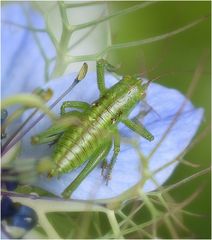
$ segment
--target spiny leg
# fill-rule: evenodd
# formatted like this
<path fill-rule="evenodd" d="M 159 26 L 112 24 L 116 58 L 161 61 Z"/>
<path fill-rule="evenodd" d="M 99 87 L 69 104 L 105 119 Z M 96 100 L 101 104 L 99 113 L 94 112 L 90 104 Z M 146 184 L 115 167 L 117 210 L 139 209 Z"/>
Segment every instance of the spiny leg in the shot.
<path fill-rule="evenodd" d="M 102 59 L 98 60 L 96 65 L 97 73 L 97 80 L 98 88 L 100 92 L 100 96 L 101 96 L 105 93 L 107 89 L 105 85 L 105 69 L 111 72 L 115 72 L 117 69 L 117 68 L 108 63 L 106 60 Z"/>
<path fill-rule="evenodd" d="M 100 92 L 100 96 L 102 96 L 105 92 L 107 90 L 105 84 L 105 78 L 104 76 L 105 72 L 104 74 L 105 64 L 105 60 L 103 59 L 99 59 L 101 60 L 98 60 L 96 65 L 97 73 L 97 80 L 98 88 Z"/>
<path fill-rule="evenodd" d="M 90 108 L 90 105 L 88 103 L 80 101 L 65 101 L 61 106 L 61 116 L 62 116 L 67 113 L 66 110 L 66 108 L 76 108 L 84 111 Z"/>
<path fill-rule="evenodd" d="M 112 158 L 108 166 L 108 171 L 106 177 L 106 184 L 108 185 L 109 180 L 111 180 L 112 170 L 114 166 L 118 155 L 120 151 L 120 137 L 117 127 L 114 132 L 114 150 Z"/>
<path fill-rule="evenodd" d="M 104 171 L 107 167 L 107 159 L 106 158 L 102 160 L 101 169 L 101 174 L 103 177 Z"/>
<path fill-rule="evenodd" d="M 88 161 L 88 162 L 84 168 L 80 173 L 68 187 L 63 191 L 62 196 L 65 198 L 69 198 L 74 191 L 81 183 L 87 176 L 97 165 L 102 159 L 105 159 L 109 152 L 111 147 L 111 141 L 105 145 L 101 147 L 97 150 L 95 152 Z"/>
<path fill-rule="evenodd" d="M 129 128 L 141 136 L 149 141 L 150 141 L 154 140 L 154 136 L 141 124 L 137 124 L 137 123 L 131 120 L 127 119 L 122 119 L 121 122 L 123 123 Z"/>

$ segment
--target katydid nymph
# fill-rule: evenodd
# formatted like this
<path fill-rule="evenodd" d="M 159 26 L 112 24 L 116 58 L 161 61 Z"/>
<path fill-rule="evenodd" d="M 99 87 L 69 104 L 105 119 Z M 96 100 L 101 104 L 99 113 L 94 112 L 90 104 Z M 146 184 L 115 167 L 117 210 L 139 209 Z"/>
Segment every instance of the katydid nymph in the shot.
<path fill-rule="evenodd" d="M 129 114 L 137 104 L 140 101 L 144 99 L 148 86 L 150 82 L 143 82 L 142 79 L 134 76 L 125 76 L 117 83 L 107 90 L 105 85 L 104 70 L 114 71 L 113 66 L 106 62 L 107 61 L 102 59 L 97 61 L 97 83 L 100 94 L 100 98 L 91 104 L 85 102 L 75 101 L 65 101 L 61 106 L 61 117 L 68 116 L 76 117 L 80 120 L 80 124 L 70 124 L 59 130 L 53 125 L 48 129 L 32 138 L 32 143 L 37 144 L 51 142 L 55 143 L 54 149 L 52 155 L 52 159 L 55 163 L 55 167 L 49 171 L 49 177 L 56 176 L 67 173 L 80 166 L 87 161 L 86 166 L 68 187 L 63 191 L 62 196 L 65 198 L 69 198 L 73 192 L 93 169 L 102 161 L 102 176 L 104 171 L 106 171 L 106 184 L 111 179 L 113 167 L 120 150 L 120 134 L 117 126 L 121 122 L 135 132 L 149 141 L 154 139 L 153 135 L 143 126 L 132 120 L 128 119 Z M 113 154 L 108 165 L 106 159 L 109 151 L 113 146 Z M 81 110 L 79 111 L 74 110 L 67 113 L 66 108 L 73 108 Z"/>

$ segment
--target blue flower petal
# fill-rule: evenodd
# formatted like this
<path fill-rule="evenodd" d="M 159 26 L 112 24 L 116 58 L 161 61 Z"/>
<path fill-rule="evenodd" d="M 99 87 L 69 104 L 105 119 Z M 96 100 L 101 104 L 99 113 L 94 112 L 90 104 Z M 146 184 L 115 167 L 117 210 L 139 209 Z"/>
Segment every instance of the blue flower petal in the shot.
<path fill-rule="evenodd" d="M 2 98 L 6 97 L 22 91 L 31 91 L 38 86 L 42 86 L 44 79 L 44 68 L 45 64 L 34 38 L 34 33 L 14 26 L 3 23 L 2 28 Z M 100 173 L 101 169 L 97 168 L 87 177 L 73 194 L 73 198 L 80 199 L 97 199 L 115 197 L 138 182 L 141 177 L 140 172 L 141 162 L 133 148 L 124 142 L 121 147 L 121 151 L 113 171 L 113 177 L 107 187 Z M 131 131 L 121 123 L 119 128 L 122 135 L 129 138 L 137 139 L 142 152 L 147 157 L 161 139 L 163 135 L 169 127 L 186 98 L 176 90 L 166 88 L 156 84 L 151 84 L 148 90 L 146 102 L 158 113 L 151 112 L 143 118 L 142 122 L 147 129 L 155 136 L 155 140 L 150 143 Z M 203 110 L 194 108 L 189 100 L 187 101 L 182 111 L 165 139 L 157 150 L 151 157 L 149 161 L 149 170 L 153 171 L 172 161 L 185 150 L 191 141 L 199 126 L 202 120 L 203 114 Z M 40 28 L 44 26 L 43 18 L 34 10 L 30 9 L 30 5 L 24 3 L 23 5 L 11 4 L 7 4 L 3 6 L 2 19 L 6 21 L 13 17 L 14 22 L 27 25 L 28 23 L 24 14 L 22 6 L 30 11 L 30 17 L 33 26 Z M 90 74 L 62 101 L 69 100 L 75 100 L 86 101 L 90 103 L 99 97 L 96 81 L 96 74 Z M 30 136 L 34 135 L 45 129 L 50 123 L 48 119 L 40 122 L 28 135 L 24 140 L 24 145 L 23 156 L 37 157 L 38 158 L 51 151 L 48 146 L 30 146 Z M 69 174 L 62 176 L 60 180 L 55 178 L 49 181 L 44 177 L 40 177 L 39 185 L 56 194 L 59 196 L 66 186 L 70 184 L 84 166 L 82 166 Z M 63 90 L 67 89 L 74 76 L 74 75 L 62 78 L 47 85 L 53 88 L 54 92 L 54 99 L 58 97 Z M 160 186 L 171 174 L 177 163 L 175 163 L 153 176 Z M 45 47 L 45 51 L 49 57 L 54 56 L 54 49 L 45 33 L 40 33 L 36 35 L 41 41 L 41 45 Z M 155 184 L 148 180 L 144 186 L 144 191 L 150 191 L 156 188 Z M 110 87 L 117 80 L 108 73 L 106 81 Z M 142 104 L 139 104 L 129 116 L 134 117 L 142 108 Z M 53 110 L 59 113 L 60 104 Z"/>
<path fill-rule="evenodd" d="M 43 44 L 45 47 L 45 52 L 53 57 L 54 54 L 54 49 L 46 33 L 36 33 L 27 29 L 24 29 L 9 23 L 10 22 L 27 26 L 28 24 L 26 17 L 24 13 L 24 8 L 30 16 L 31 23 L 34 27 L 38 28 L 42 28 L 44 26 L 44 22 L 42 16 L 36 11 L 29 6 L 31 4 L 23 3 L 21 4 L 5 4 L 2 8 L 2 66 L 2 98 L 4 98 L 24 91 L 29 92 L 33 90 L 37 87 L 43 85 L 45 81 L 44 74 L 45 63 L 37 44 L 35 38 L 35 34 L 36 34 L 39 39 L 41 34 L 42 36 L 41 46 Z"/>
<path fill-rule="evenodd" d="M 147 96 L 146 100 L 158 114 L 158 115 L 152 111 L 143 118 L 143 124 L 154 136 L 156 140 L 149 142 L 142 138 L 124 126 L 120 124 L 120 131 L 122 135 L 133 139 L 137 139 L 142 153 L 147 157 L 161 139 L 172 122 L 176 118 L 176 114 L 186 100 L 186 103 L 181 113 L 177 118 L 175 123 L 160 146 L 152 156 L 149 161 L 149 171 L 154 171 L 177 158 L 185 149 L 189 144 L 194 136 L 203 118 L 203 109 L 198 109 L 194 108 L 190 101 L 185 98 L 182 94 L 175 90 L 166 88 L 156 84 L 151 84 L 147 92 Z M 100 166 L 92 171 L 75 191 L 71 197 L 75 199 L 102 199 L 114 197 L 124 192 L 137 183 L 142 178 L 141 173 L 142 164 L 135 150 L 130 144 L 122 143 L 121 150 L 113 170 L 112 179 L 107 187 L 102 176 Z M 96 81 L 96 74 L 87 74 L 86 79 L 81 82 L 63 101 L 70 100 L 75 100 L 86 101 L 90 103 L 99 97 Z M 80 172 L 84 165 L 68 174 L 64 174 L 60 179 L 54 178 L 50 180 L 43 176 L 41 176 L 37 184 L 47 190 L 59 196 L 65 188 L 69 185 Z M 28 135 L 24 141 L 24 155 L 37 156 L 41 157 L 44 153 L 49 154 L 51 150 L 46 146 L 30 146 L 30 137 L 40 132 L 48 126 L 50 121 L 43 119 Z M 62 93 L 70 85 L 70 81 L 67 77 L 50 83 L 46 85 L 53 89 L 56 97 Z M 154 177 L 159 185 L 163 184 L 172 173 L 177 163 L 175 163 L 158 172 Z M 148 192 L 158 187 L 149 179 L 144 186 L 144 190 Z M 105 80 L 111 85 L 117 81 L 109 73 Z M 59 114 L 60 103 L 53 111 Z M 134 111 L 138 112 L 139 104 Z M 112 150 L 107 158 L 110 159 Z M 74 78 L 72 75 L 69 79 Z"/>

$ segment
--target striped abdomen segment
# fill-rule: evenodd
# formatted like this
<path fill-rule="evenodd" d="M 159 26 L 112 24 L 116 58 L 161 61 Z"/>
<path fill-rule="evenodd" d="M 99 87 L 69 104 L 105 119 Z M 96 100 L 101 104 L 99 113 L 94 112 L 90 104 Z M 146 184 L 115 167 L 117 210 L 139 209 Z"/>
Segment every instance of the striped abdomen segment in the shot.
<path fill-rule="evenodd" d="M 106 140 L 103 135 L 101 130 L 96 126 L 90 125 L 78 127 L 77 129 L 71 128 L 64 133 L 59 140 L 53 154 L 53 158 L 58 167 L 57 172 L 68 172 L 78 167 L 85 162 L 100 145 Z"/>

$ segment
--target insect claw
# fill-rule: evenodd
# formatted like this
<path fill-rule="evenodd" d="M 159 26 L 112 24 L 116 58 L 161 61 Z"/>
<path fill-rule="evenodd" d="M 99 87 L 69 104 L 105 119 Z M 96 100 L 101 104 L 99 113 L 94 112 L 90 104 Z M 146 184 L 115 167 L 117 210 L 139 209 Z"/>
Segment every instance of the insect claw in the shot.
<path fill-rule="evenodd" d="M 112 179 L 111 174 L 109 173 L 105 176 L 106 180 L 106 185 L 108 186 L 109 181 Z"/>
<path fill-rule="evenodd" d="M 57 175 L 57 170 L 53 169 L 52 170 L 48 172 L 47 177 L 50 178 L 51 178 Z"/>
<path fill-rule="evenodd" d="M 35 144 L 39 143 L 39 137 L 38 136 L 34 136 L 32 137 L 31 138 L 31 144 Z"/>
<path fill-rule="evenodd" d="M 53 143 L 49 143 L 48 146 L 50 148 L 55 144 Z"/>
<path fill-rule="evenodd" d="M 101 166 L 102 170 L 101 171 L 101 176 L 105 175 L 104 174 L 105 168 L 106 170 L 108 166 L 106 162 L 103 162 Z"/>
<path fill-rule="evenodd" d="M 48 172 L 47 176 L 48 178 L 52 178 L 53 176 L 51 172 Z"/>
<path fill-rule="evenodd" d="M 49 148 L 50 148 L 57 143 L 58 139 L 57 139 L 52 142 L 48 144 Z"/>

